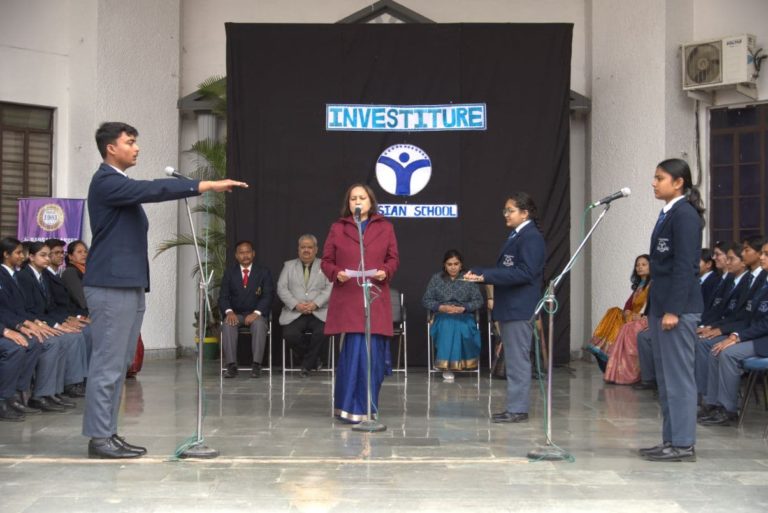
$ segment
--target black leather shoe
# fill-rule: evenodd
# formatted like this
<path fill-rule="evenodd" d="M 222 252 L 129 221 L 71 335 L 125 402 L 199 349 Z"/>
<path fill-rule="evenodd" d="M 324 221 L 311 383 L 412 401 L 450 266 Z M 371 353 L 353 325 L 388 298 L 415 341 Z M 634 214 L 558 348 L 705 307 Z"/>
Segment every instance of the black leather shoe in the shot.
<path fill-rule="evenodd" d="M 59 413 L 65 413 L 65 408 L 51 401 L 46 397 L 33 397 L 28 400 L 28 405 L 32 407 L 40 410 L 44 412 Z"/>
<path fill-rule="evenodd" d="M 518 413 L 506 412 L 498 416 L 493 416 L 492 422 L 497 423 L 513 423 L 528 422 L 528 413 Z"/>
<path fill-rule="evenodd" d="M 26 415 L 37 414 L 41 413 L 40 409 L 30 407 L 24 404 L 17 399 L 8 399 L 7 402 L 9 406 L 18 412 Z"/>
<path fill-rule="evenodd" d="M 140 453 L 129 450 L 117 444 L 113 438 L 93 438 L 89 441 L 88 450 L 88 457 L 92 459 L 120 459 L 141 457 Z"/>
<path fill-rule="evenodd" d="M 0 399 L 0 421 L 17 422 L 22 422 L 25 418 L 24 414 L 17 411 L 9 405 L 7 399 Z"/>
<path fill-rule="evenodd" d="M 238 374 L 238 370 L 236 364 L 232 363 L 228 364 L 226 369 L 223 373 L 224 378 L 235 378 Z"/>
<path fill-rule="evenodd" d="M 76 383 L 78 384 L 73 384 L 65 386 L 63 395 L 67 396 L 70 398 L 78 398 L 85 397 L 85 389 L 82 383 Z"/>
<path fill-rule="evenodd" d="M 648 454 L 660 453 L 666 448 L 671 446 L 671 442 L 663 442 L 662 444 L 652 447 L 638 449 L 638 453 L 640 456 L 644 456 Z"/>
<path fill-rule="evenodd" d="M 253 378 L 260 378 L 261 376 L 262 368 L 261 364 L 254 362 L 252 366 L 250 377 Z"/>
<path fill-rule="evenodd" d="M 640 382 L 633 384 L 632 387 L 635 390 L 656 390 L 657 386 L 656 382 L 646 382 L 640 381 Z"/>
<path fill-rule="evenodd" d="M 47 396 L 47 399 L 54 403 L 67 409 L 71 409 L 76 407 L 76 403 L 57 394 L 51 396 Z"/>
<path fill-rule="evenodd" d="M 686 447 L 681 447 L 669 446 L 660 451 L 647 454 L 643 456 L 647 461 L 664 462 L 696 462 L 696 456 L 694 446 Z"/>
<path fill-rule="evenodd" d="M 697 409 L 697 419 L 699 420 L 710 416 L 714 413 L 720 409 L 715 405 L 700 404 Z"/>
<path fill-rule="evenodd" d="M 503 412 L 493 413 L 492 416 L 492 418 L 497 418 L 504 417 L 511 414 L 510 412 L 505 411 Z"/>
<path fill-rule="evenodd" d="M 700 418 L 698 421 L 702 426 L 727 426 L 731 425 L 731 421 L 735 420 L 739 416 L 734 412 L 728 412 L 722 409 L 718 409 L 708 416 Z"/>
<path fill-rule="evenodd" d="M 125 449 L 140 454 L 138 455 L 143 455 L 147 453 L 147 448 L 139 446 L 128 443 L 125 439 L 116 434 L 111 437 L 115 444 Z"/>

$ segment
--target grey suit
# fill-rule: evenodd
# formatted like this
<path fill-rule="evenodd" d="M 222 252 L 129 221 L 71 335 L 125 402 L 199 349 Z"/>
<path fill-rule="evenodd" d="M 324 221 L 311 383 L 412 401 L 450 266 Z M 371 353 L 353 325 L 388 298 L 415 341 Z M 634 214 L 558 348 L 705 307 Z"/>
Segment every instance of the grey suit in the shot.
<path fill-rule="evenodd" d="M 332 285 L 321 271 L 320 260 L 316 258 L 311 265 L 309 276 L 306 284 L 304 278 L 304 266 L 300 259 L 294 259 L 285 262 L 279 277 L 277 287 L 277 293 L 284 305 L 279 318 L 279 322 L 283 328 L 283 335 L 287 343 L 295 353 L 303 356 L 302 363 L 302 369 L 309 370 L 314 368 L 326 339 L 323 332 Z M 294 308 L 301 302 L 314 302 L 319 307 L 311 314 L 303 314 Z M 303 342 L 303 336 L 304 332 L 312 332 L 308 347 Z"/>

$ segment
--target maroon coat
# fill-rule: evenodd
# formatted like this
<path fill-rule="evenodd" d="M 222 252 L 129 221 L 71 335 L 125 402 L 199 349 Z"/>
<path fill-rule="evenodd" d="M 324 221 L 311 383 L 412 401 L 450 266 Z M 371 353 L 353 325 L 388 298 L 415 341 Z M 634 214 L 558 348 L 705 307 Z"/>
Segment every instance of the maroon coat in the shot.
<path fill-rule="evenodd" d="M 341 284 L 336 278 L 338 272 L 348 269 L 358 270 L 360 262 L 359 239 L 356 224 L 351 216 L 337 220 L 331 227 L 324 246 L 321 266 L 324 273 L 333 284 L 325 327 L 325 334 L 356 333 L 363 333 L 365 329 L 363 294 L 356 278 L 352 278 Z M 386 271 L 388 277 L 380 282 L 373 280 L 380 290 L 372 289 L 372 295 L 379 295 L 371 304 L 371 333 L 392 336 L 393 328 L 389 284 L 399 265 L 398 249 L 393 225 L 382 216 L 377 214 L 371 216 L 363 236 L 366 269 L 378 269 Z"/>

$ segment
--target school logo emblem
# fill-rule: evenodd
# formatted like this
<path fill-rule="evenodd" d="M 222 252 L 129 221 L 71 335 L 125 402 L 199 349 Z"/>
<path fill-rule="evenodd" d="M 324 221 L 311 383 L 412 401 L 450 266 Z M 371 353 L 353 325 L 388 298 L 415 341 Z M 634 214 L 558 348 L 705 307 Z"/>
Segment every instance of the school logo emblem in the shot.
<path fill-rule="evenodd" d="M 504 258 L 502 264 L 503 265 L 507 267 L 510 267 L 514 265 L 514 256 L 512 255 L 506 255 L 505 253 Z"/>
<path fill-rule="evenodd" d="M 657 244 L 656 250 L 660 253 L 664 253 L 669 251 L 670 249 L 669 244 L 669 240 L 666 238 L 659 238 Z"/>
<path fill-rule="evenodd" d="M 376 175 L 379 185 L 388 193 L 399 196 L 413 196 L 422 190 L 430 180 L 432 167 L 430 157 L 421 149 L 411 144 L 398 144 L 386 148 L 377 159 L 376 166 Z"/>
<path fill-rule="evenodd" d="M 64 223 L 65 217 L 64 212 L 60 206 L 56 204 L 48 204 L 41 206 L 37 213 L 36 220 L 39 227 L 44 230 L 50 232 L 58 230 Z"/>
<path fill-rule="evenodd" d="M 759 304 L 758 311 L 761 313 L 768 313 L 768 301 L 761 301 Z"/>

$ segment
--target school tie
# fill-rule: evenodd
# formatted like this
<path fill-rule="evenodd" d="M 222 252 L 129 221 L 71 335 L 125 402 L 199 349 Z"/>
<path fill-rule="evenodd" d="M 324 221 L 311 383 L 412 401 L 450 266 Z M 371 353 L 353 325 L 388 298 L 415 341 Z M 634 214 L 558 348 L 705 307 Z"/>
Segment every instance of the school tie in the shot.
<path fill-rule="evenodd" d="M 247 269 L 243 269 L 243 275 L 242 282 L 243 288 L 246 288 L 248 285 L 249 269 L 245 268 Z"/>
<path fill-rule="evenodd" d="M 653 235 L 655 235 L 663 222 L 666 216 L 666 214 L 662 208 L 656 223 L 653 231 Z"/>
<path fill-rule="evenodd" d="M 43 275 L 41 274 L 39 278 L 39 283 L 44 295 L 47 294 L 47 290 L 45 285 Z"/>
<path fill-rule="evenodd" d="M 310 270 L 308 265 L 304 264 L 303 269 L 303 276 L 305 288 L 308 284 L 308 283 L 310 275 Z"/>
<path fill-rule="evenodd" d="M 512 231 L 508 237 L 508 241 L 513 240 L 518 234 L 516 230 L 512 230 Z"/>

